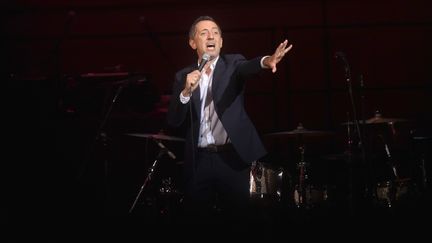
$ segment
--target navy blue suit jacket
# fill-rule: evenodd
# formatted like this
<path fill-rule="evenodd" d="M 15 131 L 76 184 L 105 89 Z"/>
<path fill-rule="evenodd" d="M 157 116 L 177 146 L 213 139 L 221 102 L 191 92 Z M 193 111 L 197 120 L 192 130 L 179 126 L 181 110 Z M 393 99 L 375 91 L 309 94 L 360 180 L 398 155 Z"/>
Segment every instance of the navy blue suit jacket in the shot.
<path fill-rule="evenodd" d="M 244 90 L 245 82 L 254 75 L 258 74 L 262 69 L 260 63 L 261 57 L 249 60 L 238 54 L 220 55 L 214 70 L 212 85 L 212 92 L 216 111 L 236 151 L 242 160 L 248 164 L 264 156 L 266 151 L 254 126 L 246 112 L 244 105 Z M 176 73 L 171 100 L 167 116 L 167 121 L 170 126 L 177 127 L 182 126 L 186 121 L 188 129 L 186 135 L 185 158 L 185 166 L 191 163 L 193 147 L 197 149 L 201 114 L 200 88 L 195 89 L 190 100 L 191 104 L 185 104 L 181 103 L 179 96 L 185 85 L 186 75 L 197 68 L 196 64 L 185 68 Z M 190 116 L 190 111 L 192 111 L 192 116 Z"/>

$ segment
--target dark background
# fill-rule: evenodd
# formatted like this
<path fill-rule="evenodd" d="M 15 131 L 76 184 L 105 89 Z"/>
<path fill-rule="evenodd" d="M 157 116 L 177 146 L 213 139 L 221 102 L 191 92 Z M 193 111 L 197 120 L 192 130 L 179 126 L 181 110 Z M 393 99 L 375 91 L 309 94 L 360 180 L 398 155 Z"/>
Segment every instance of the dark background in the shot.
<path fill-rule="evenodd" d="M 430 168 L 430 139 L 432 80 L 432 3 L 426 0 L 406 1 L 402 0 L 364 1 L 320 0 L 215 1 L 209 2 L 189 0 L 179 1 L 162 0 L 86 1 L 48 1 L 2 1 L 2 77 L 8 84 L 5 93 L 7 159 L 7 203 L 5 211 L 7 221 L 13 230 L 37 228 L 43 237 L 53 228 L 58 232 L 74 235 L 66 226 L 77 226 L 76 231 L 91 230 L 107 218 L 126 214 L 146 176 L 146 170 L 158 151 L 156 146 L 144 138 L 125 136 L 125 133 L 156 133 L 162 130 L 171 135 L 182 136 L 181 132 L 170 130 L 165 124 L 165 115 L 175 71 L 195 61 L 195 53 L 189 48 L 187 35 L 191 22 L 200 15 L 210 15 L 217 20 L 223 31 L 224 45 L 222 51 L 226 53 L 240 53 L 249 58 L 272 53 L 277 45 L 286 38 L 295 46 L 278 67 L 278 72 L 273 75 L 268 70 L 248 83 L 246 91 L 246 107 L 270 153 L 269 162 L 288 168 L 295 175 L 295 164 L 298 160 L 297 141 L 290 136 L 271 138 L 263 136 L 271 132 L 294 130 L 300 122 L 306 129 L 333 132 L 332 136 L 306 137 L 307 153 L 311 161 L 320 161 L 322 155 L 342 153 L 346 148 L 346 128 L 340 124 L 353 118 L 343 63 L 333 56 L 339 51 L 345 53 L 350 66 L 358 119 L 370 119 L 377 110 L 385 117 L 406 119 L 406 123 L 395 123 L 399 137 L 389 133 L 385 123 L 384 133 L 403 168 L 401 174 L 421 182 L 418 170 L 420 161 L 424 159 Z M 334 164 L 315 162 L 318 183 L 328 183 L 328 179 L 347 172 Z M 383 152 L 382 144 L 375 141 L 378 130 L 368 128 L 371 152 Z M 381 179 L 382 173 L 367 166 L 359 173 L 361 177 Z M 182 142 L 164 141 L 178 156 L 177 163 L 181 165 Z M 119 96 L 101 131 L 99 129 L 116 92 Z M 106 143 L 97 138 L 100 131 L 107 135 Z M 361 75 L 365 86 L 359 87 Z M 377 155 L 380 168 L 383 159 Z M 94 77 L 90 73 L 106 75 Z"/>

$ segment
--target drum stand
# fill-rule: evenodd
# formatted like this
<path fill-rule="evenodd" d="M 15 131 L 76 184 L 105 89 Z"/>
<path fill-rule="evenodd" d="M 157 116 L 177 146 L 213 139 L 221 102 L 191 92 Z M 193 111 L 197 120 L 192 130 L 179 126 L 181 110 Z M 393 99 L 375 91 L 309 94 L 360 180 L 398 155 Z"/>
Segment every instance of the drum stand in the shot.
<path fill-rule="evenodd" d="M 299 208 L 303 207 L 306 203 L 307 198 L 306 197 L 306 185 L 308 178 L 307 168 L 307 164 L 305 161 L 304 156 L 305 152 L 305 148 L 304 144 L 300 144 L 299 148 L 300 154 L 300 160 L 297 165 L 298 171 L 298 183 L 295 194 L 296 202 L 296 206 Z"/>
<path fill-rule="evenodd" d="M 380 137 L 383 143 L 385 151 L 386 157 L 387 155 L 388 162 L 388 166 L 390 167 L 392 174 L 393 180 L 399 180 L 400 178 L 395 164 L 388 144 L 384 138 L 384 136 L 380 134 L 378 136 Z"/>
<path fill-rule="evenodd" d="M 129 210 L 129 213 L 132 213 L 142 193 L 148 184 L 152 179 L 154 173 L 159 161 L 162 157 L 164 155 L 169 155 L 170 157 L 173 156 L 172 152 L 169 151 L 160 141 L 156 140 L 154 141 L 159 145 L 160 149 L 158 154 L 152 165 L 148 170 L 148 173 L 143 184 L 140 189 L 132 205 Z"/>
<path fill-rule="evenodd" d="M 392 207 L 393 202 L 396 201 L 397 197 L 397 190 L 400 185 L 398 184 L 402 181 L 400 177 L 391 153 L 390 148 L 386 140 L 382 134 L 378 134 L 378 137 L 382 140 L 384 147 L 385 152 L 387 159 L 387 165 L 391 171 L 391 174 L 389 180 L 385 183 L 387 183 L 388 191 L 386 197 L 387 195 L 387 207 Z"/>

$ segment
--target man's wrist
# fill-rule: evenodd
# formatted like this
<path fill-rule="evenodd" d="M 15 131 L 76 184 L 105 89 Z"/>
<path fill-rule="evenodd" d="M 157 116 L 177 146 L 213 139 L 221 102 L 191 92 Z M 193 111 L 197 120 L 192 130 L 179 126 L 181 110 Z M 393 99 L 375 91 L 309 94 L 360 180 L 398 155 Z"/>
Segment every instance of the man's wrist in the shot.
<path fill-rule="evenodd" d="M 271 68 L 265 64 L 265 59 L 269 58 L 271 56 L 267 55 L 263 57 L 262 57 L 260 61 L 261 68 L 267 68 L 265 69 Z"/>
<path fill-rule="evenodd" d="M 184 89 L 181 93 L 182 96 L 186 98 L 186 97 L 190 97 L 191 95 L 190 91 L 186 89 Z"/>
<path fill-rule="evenodd" d="M 180 94 L 179 96 L 181 103 L 185 104 L 189 102 L 191 95 L 188 94 L 190 94 L 187 90 L 183 90 Z M 186 95 L 183 94 L 185 91 Z"/>

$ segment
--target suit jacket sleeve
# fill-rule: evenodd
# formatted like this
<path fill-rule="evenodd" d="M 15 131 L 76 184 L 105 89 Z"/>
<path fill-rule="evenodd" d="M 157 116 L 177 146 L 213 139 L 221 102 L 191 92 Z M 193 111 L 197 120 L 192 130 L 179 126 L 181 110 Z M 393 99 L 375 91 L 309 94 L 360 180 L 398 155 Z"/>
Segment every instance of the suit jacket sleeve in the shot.
<path fill-rule="evenodd" d="M 187 73 L 189 73 L 184 69 L 176 73 L 172 93 L 172 95 L 168 111 L 167 117 L 167 121 L 170 126 L 177 127 L 181 126 L 185 119 L 186 119 L 186 115 L 189 107 L 188 103 L 184 104 L 180 101 L 180 94 L 184 88 L 185 81 Z"/>

